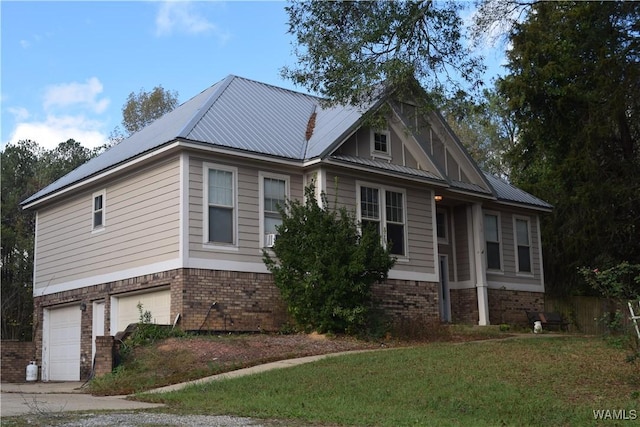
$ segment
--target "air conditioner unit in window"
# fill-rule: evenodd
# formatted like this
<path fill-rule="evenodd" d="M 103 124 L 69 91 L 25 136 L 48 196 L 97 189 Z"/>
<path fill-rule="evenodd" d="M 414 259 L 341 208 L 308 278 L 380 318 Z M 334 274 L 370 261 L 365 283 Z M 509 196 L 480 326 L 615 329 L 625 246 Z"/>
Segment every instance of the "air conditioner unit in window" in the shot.
<path fill-rule="evenodd" d="M 264 246 L 270 248 L 274 246 L 277 236 L 277 234 L 271 233 L 265 235 L 265 239 Z"/>

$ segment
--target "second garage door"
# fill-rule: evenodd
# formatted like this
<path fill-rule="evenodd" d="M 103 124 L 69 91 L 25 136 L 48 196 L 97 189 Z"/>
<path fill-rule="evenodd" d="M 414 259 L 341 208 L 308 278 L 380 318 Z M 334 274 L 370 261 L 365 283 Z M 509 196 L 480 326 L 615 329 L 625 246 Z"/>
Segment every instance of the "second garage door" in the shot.
<path fill-rule="evenodd" d="M 116 332 L 124 330 L 130 323 L 138 323 L 140 320 L 140 311 L 137 304 L 141 304 L 143 312 L 149 311 L 151 314 L 151 319 L 152 323 L 161 324 L 170 324 L 170 305 L 171 301 L 170 294 L 170 289 L 158 291 L 117 297 L 116 307 L 114 307 L 117 313 L 114 313 L 117 319 Z"/>

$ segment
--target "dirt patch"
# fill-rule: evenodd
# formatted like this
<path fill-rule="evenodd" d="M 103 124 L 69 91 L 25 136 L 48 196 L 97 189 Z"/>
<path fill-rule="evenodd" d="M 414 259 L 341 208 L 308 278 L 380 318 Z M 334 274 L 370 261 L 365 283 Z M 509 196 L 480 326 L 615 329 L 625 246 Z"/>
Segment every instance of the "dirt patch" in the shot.
<path fill-rule="evenodd" d="M 381 348 L 384 344 L 363 341 L 342 337 L 338 338 L 315 334 L 276 335 L 262 334 L 254 335 L 238 335 L 200 336 L 185 338 L 171 338 L 164 341 L 156 347 L 159 352 L 170 354 L 179 351 L 187 351 L 192 355 L 194 363 L 245 366 L 272 361 L 304 356 L 317 355 L 356 350 Z"/>

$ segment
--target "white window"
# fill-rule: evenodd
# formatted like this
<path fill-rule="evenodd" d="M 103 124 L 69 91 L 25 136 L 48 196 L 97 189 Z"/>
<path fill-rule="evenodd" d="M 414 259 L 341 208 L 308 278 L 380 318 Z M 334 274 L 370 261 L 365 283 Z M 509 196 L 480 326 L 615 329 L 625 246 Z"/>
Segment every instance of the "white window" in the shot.
<path fill-rule="evenodd" d="M 407 256 L 406 241 L 406 195 L 404 191 L 365 183 L 356 185 L 359 196 L 358 215 L 358 219 L 363 227 L 371 227 L 384 238 L 384 242 L 389 248 L 392 255 Z M 384 205 L 384 209 L 380 208 Z"/>
<path fill-rule="evenodd" d="M 260 182 L 260 210 L 261 216 L 260 225 L 261 247 L 267 246 L 271 246 L 277 234 L 276 227 L 282 225 L 282 217 L 278 211 L 278 207 L 284 207 L 285 202 L 289 195 L 289 176 L 281 175 L 260 172 L 259 176 Z"/>
<path fill-rule="evenodd" d="M 236 191 L 237 183 L 236 179 L 237 169 L 220 165 L 204 164 L 204 178 L 205 176 L 204 195 L 204 201 L 205 205 L 204 214 L 204 242 L 211 244 L 225 246 L 236 244 L 237 221 L 236 218 Z"/>
<path fill-rule="evenodd" d="M 376 232 L 380 235 L 380 224 L 381 218 L 380 211 L 379 192 L 378 188 L 374 188 L 362 186 L 360 189 L 360 220 L 362 227 L 373 227 Z"/>
<path fill-rule="evenodd" d="M 391 141 L 390 132 L 387 130 L 377 130 L 371 129 L 371 153 L 372 157 L 376 157 L 391 158 Z"/>
<path fill-rule="evenodd" d="M 92 231 L 99 231 L 104 229 L 105 225 L 106 192 L 103 191 L 98 193 L 94 193 L 92 197 Z"/>
<path fill-rule="evenodd" d="M 486 250 L 487 268 L 491 270 L 501 270 L 500 226 L 500 218 L 498 214 L 486 213 L 484 216 L 485 236 L 486 244 Z"/>
<path fill-rule="evenodd" d="M 526 218 L 516 217 L 514 220 L 516 250 L 517 268 L 517 272 L 528 273 L 532 273 L 531 251 L 530 242 L 530 221 Z"/>

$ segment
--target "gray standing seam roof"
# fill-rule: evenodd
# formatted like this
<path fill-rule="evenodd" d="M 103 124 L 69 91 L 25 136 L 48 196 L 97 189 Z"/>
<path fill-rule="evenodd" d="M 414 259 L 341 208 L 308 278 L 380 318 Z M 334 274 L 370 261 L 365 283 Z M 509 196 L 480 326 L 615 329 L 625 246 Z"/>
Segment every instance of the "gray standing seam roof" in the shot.
<path fill-rule="evenodd" d="M 341 142 L 360 125 L 364 113 L 376 104 L 372 104 L 363 109 L 347 106 L 323 107 L 321 98 L 235 76 L 229 75 L 139 131 L 21 202 L 24 206 L 81 181 L 111 169 L 177 140 L 193 141 L 202 144 L 239 150 L 297 161 L 326 157 Z M 551 205 L 490 175 L 485 175 L 500 199 L 550 209 Z M 345 163 L 358 164 L 440 182 L 440 178 L 428 172 L 351 156 L 334 156 L 331 158 Z M 314 112 L 316 117 L 314 126 L 308 126 Z M 453 187 L 466 188 L 465 183 L 455 183 Z M 477 187 L 468 190 L 479 191 Z M 308 130 L 312 131 L 308 140 Z"/>
<path fill-rule="evenodd" d="M 495 191 L 499 200 L 519 203 L 545 209 L 553 209 L 552 205 L 516 187 L 497 177 L 485 172 L 485 175 L 491 185 Z"/>

